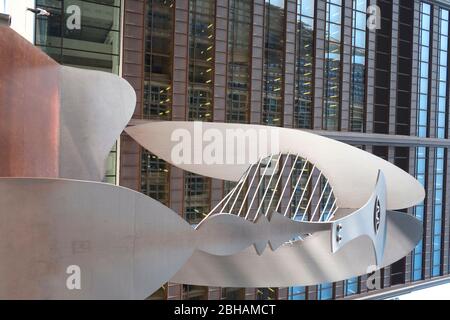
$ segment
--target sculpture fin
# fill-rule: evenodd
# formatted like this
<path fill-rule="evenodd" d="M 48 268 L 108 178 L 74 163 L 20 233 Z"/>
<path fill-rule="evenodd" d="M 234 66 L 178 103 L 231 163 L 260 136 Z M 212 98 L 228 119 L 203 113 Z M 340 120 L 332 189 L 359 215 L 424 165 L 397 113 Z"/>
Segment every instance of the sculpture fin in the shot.
<path fill-rule="evenodd" d="M 254 243 L 253 245 L 258 255 L 262 255 L 266 247 L 267 243 L 266 241 L 261 241 L 257 243 Z"/>

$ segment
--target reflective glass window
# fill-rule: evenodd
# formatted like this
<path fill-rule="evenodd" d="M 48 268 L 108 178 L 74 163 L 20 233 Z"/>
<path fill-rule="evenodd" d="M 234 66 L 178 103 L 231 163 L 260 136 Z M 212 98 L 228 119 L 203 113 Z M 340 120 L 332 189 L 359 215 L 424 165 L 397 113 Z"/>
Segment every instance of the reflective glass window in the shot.
<path fill-rule="evenodd" d="M 366 27 L 367 15 L 366 17 L 367 3 L 365 0 L 354 0 L 353 2 L 352 43 L 351 77 L 350 92 L 350 130 L 356 132 L 364 132 L 365 106 L 365 96 L 366 92 L 365 88 L 366 68 L 366 62 L 365 58 L 366 54 Z"/>
<path fill-rule="evenodd" d="M 313 24 L 315 0 L 297 0 L 296 33 L 295 86 L 294 109 L 294 127 L 299 128 L 312 128 L 313 97 L 314 79 L 313 59 L 314 55 L 314 22 Z"/>
<path fill-rule="evenodd" d="M 265 9 L 264 26 L 265 30 L 264 49 L 263 82 L 263 101 L 262 120 L 265 125 L 282 126 L 283 104 L 283 94 L 282 90 L 283 84 L 284 57 L 285 15 L 285 2 L 277 0 L 265 0 Z"/>

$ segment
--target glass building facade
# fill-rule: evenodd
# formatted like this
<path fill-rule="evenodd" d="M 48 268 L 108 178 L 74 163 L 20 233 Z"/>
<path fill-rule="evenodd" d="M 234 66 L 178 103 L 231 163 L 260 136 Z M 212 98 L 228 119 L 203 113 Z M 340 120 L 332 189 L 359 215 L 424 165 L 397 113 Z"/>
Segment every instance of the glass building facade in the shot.
<path fill-rule="evenodd" d="M 358 278 L 356 277 L 345 281 L 344 288 L 344 296 L 350 296 L 354 295 L 358 293 Z"/>
<path fill-rule="evenodd" d="M 349 106 L 350 112 L 349 130 L 356 132 L 364 132 L 365 104 L 366 64 L 366 42 L 367 36 L 366 32 L 367 24 L 367 17 L 366 13 L 367 9 L 367 0 L 353 0 L 352 16 L 352 36 L 351 69 L 350 102 Z"/>
<path fill-rule="evenodd" d="M 266 0 L 264 14 L 264 48 L 263 83 L 263 89 L 262 122 L 268 125 L 281 126 L 283 113 L 283 94 L 284 46 L 285 38 L 284 34 L 285 18 L 285 0 Z"/>
<path fill-rule="evenodd" d="M 434 277 L 442 275 L 442 268 L 441 264 L 442 258 L 442 249 L 444 245 L 442 234 L 444 229 L 443 222 L 445 203 L 445 179 L 447 171 L 446 168 L 446 150 L 443 148 L 435 148 L 434 179 L 433 192 L 432 233 L 431 275 Z M 438 54 L 437 56 L 438 64 L 436 115 L 436 137 L 440 139 L 447 138 L 446 130 L 447 128 L 447 110 L 448 106 L 447 99 L 448 68 L 449 22 L 449 11 L 444 9 L 439 9 L 438 24 Z"/>
<path fill-rule="evenodd" d="M 428 118 L 429 108 L 430 70 L 431 36 L 432 38 L 431 29 L 431 5 L 426 3 L 421 3 L 420 17 L 419 49 L 419 62 L 418 95 L 417 135 L 420 137 L 427 137 L 428 133 Z"/>
<path fill-rule="evenodd" d="M 315 44 L 314 40 L 315 10 L 315 0 L 304 0 L 297 2 L 296 27 L 295 71 L 295 81 L 294 104 L 294 127 L 312 129 L 314 80 L 313 78 L 314 70 L 314 48 Z"/>
<path fill-rule="evenodd" d="M 36 0 L 36 7 L 42 8 L 50 12 L 51 16 L 37 16 L 35 30 L 35 44 L 40 47 L 50 56 L 61 64 L 105 71 L 119 74 L 120 28 L 120 20 L 121 0 L 92 1 L 76 0 Z M 79 28 L 75 27 L 78 18 L 80 23 Z"/>
<path fill-rule="evenodd" d="M 228 37 L 228 53 L 227 106 L 227 111 L 226 118 L 227 122 L 245 123 L 249 122 L 250 85 L 251 53 L 251 35 L 252 31 L 251 27 L 252 19 L 252 1 L 248 0 L 230 0 L 229 4 Z"/>
<path fill-rule="evenodd" d="M 215 7 L 214 2 L 205 0 L 189 0 L 189 23 L 190 27 L 189 34 L 189 99 L 188 120 L 211 121 L 213 110 L 213 97 L 214 53 L 214 36 L 215 26 L 214 28 Z"/>
<path fill-rule="evenodd" d="M 426 177 L 427 155 L 427 151 L 425 147 L 416 148 L 416 172 L 415 177 L 422 185 L 426 187 Z M 413 252 L 413 259 L 412 266 L 413 264 L 412 280 L 422 280 L 423 256 L 423 241 L 420 241 Z M 424 221 L 425 207 L 425 202 L 424 202 L 414 208 L 414 212 L 417 219 Z"/>
<path fill-rule="evenodd" d="M 323 105 L 324 109 L 323 114 L 323 129 L 328 130 L 339 130 L 339 119 L 341 100 L 341 94 L 342 42 L 342 0 L 326 0 L 326 17 L 325 40 L 325 55 L 324 78 L 324 82 L 323 86 L 324 92 L 324 100 Z"/>
<path fill-rule="evenodd" d="M 174 1 L 160 0 L 151 0 L 146 2 L 145 7 L 145 36 L 144 41 L 145 45 L 144 58 L 143 100 L 142 115 L 144 119 L 155 120 L 171 120 L 171 104 L 173 41 L 173 27 Z M 141 192 L 159 201 L 165 205 L 169 205 L 169 195 L 170 191 L 169 186 L 170 166 L 164 161 L 143 148 L 140 149 L 141 159 L 140 172 L 141 170 L 140 189 Z"/>
<path fill-rule="evenodd" d="M 160 0 L 152 0 L 146 2 L 146 13 L 145 46 L 144 92 L 143 111 L 144 118 L 156 120 L 171 120 L 171 114 L 172 58 L 173 36 L 172 38 L 173 26 L 174 1 Z"/>
<path fill-rule="evenodd" d="M 188 103 L 188 120 L 207 121 L 212 121 L 213 116 L 214 68 L 214 55 L 215 43 L 214 39 L 215 31 L 215 7 L 214 2 L 203 0 L 189 0 L 189 51 L 188 92 L 189 96 Z M 192 224 L 197 224 L 209 212 L 210 206 L 210 179 L 191 173 L 186 172 L 184 178 L 184 215 L 186 220 Z"/>
<path fill-rule="evenodd" d="M 427 137 L 428 133 L 429 95 L 430 83 L 430 79 L 429 75 L 430 71 L 430 56 L 431 40 L 432 36 L 431 31 L 431 23 L 432 5 L 423 2 L 420 4 L 419 41 L 418 84 L 417 129 L 417 135 L 420 137 Z M 428 157 L 426 148 L 420 147 L 416 149 L 416 179 L 426 187 L 426 170 Z M 423 242 L 421 241 L 414 250 L 413 269 L 412 276 L 414 280 L 422 279 L 423 275 L 422 271 L 423 267 Z M 415 214 L 418 219 L 423 221 L 426 213 L 426 209 L 425 202 L 415 208 Z"/>
<path fill-rule="evenodd" d="M 333 295 L 333 284 L 331 283 L 326 283 L 318 286 L 317 299 L 320 300 L 328 300 L 332 299 Z"/>

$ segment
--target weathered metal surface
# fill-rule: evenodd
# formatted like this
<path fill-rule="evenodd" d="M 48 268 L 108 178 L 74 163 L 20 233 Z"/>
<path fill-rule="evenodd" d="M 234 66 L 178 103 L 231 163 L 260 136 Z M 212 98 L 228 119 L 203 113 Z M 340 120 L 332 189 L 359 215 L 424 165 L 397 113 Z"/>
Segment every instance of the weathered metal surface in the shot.
<path fill-rule="evenodd" d="M 1 152 L 0 167 L 0 176 L 9 177 L 27 176 L 32 177 L 57 177 L 59 173 L 59 125 L 60 113 L 59 65 L 39 49 L 34 46 L 7 26 L 0 26 L 0 148 Z"/>

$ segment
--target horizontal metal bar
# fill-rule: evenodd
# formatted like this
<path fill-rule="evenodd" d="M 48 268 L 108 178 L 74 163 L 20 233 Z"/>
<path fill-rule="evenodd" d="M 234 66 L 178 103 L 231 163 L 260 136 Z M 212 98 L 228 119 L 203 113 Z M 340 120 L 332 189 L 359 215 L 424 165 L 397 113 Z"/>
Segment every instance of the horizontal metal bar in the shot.
<path fill-rule="evenodd" d="M 341 132 L 318 130 L 302 130 L 305 131 L 350 144 L 376 145 L 387 146 L 393 146 L 416 147 L 420 146 L 441 147 L 450 148 L 450 139 L 423 138 L 415 136 L 390 135 L 384 134 L 359 133 L 355 132 Z"/>

